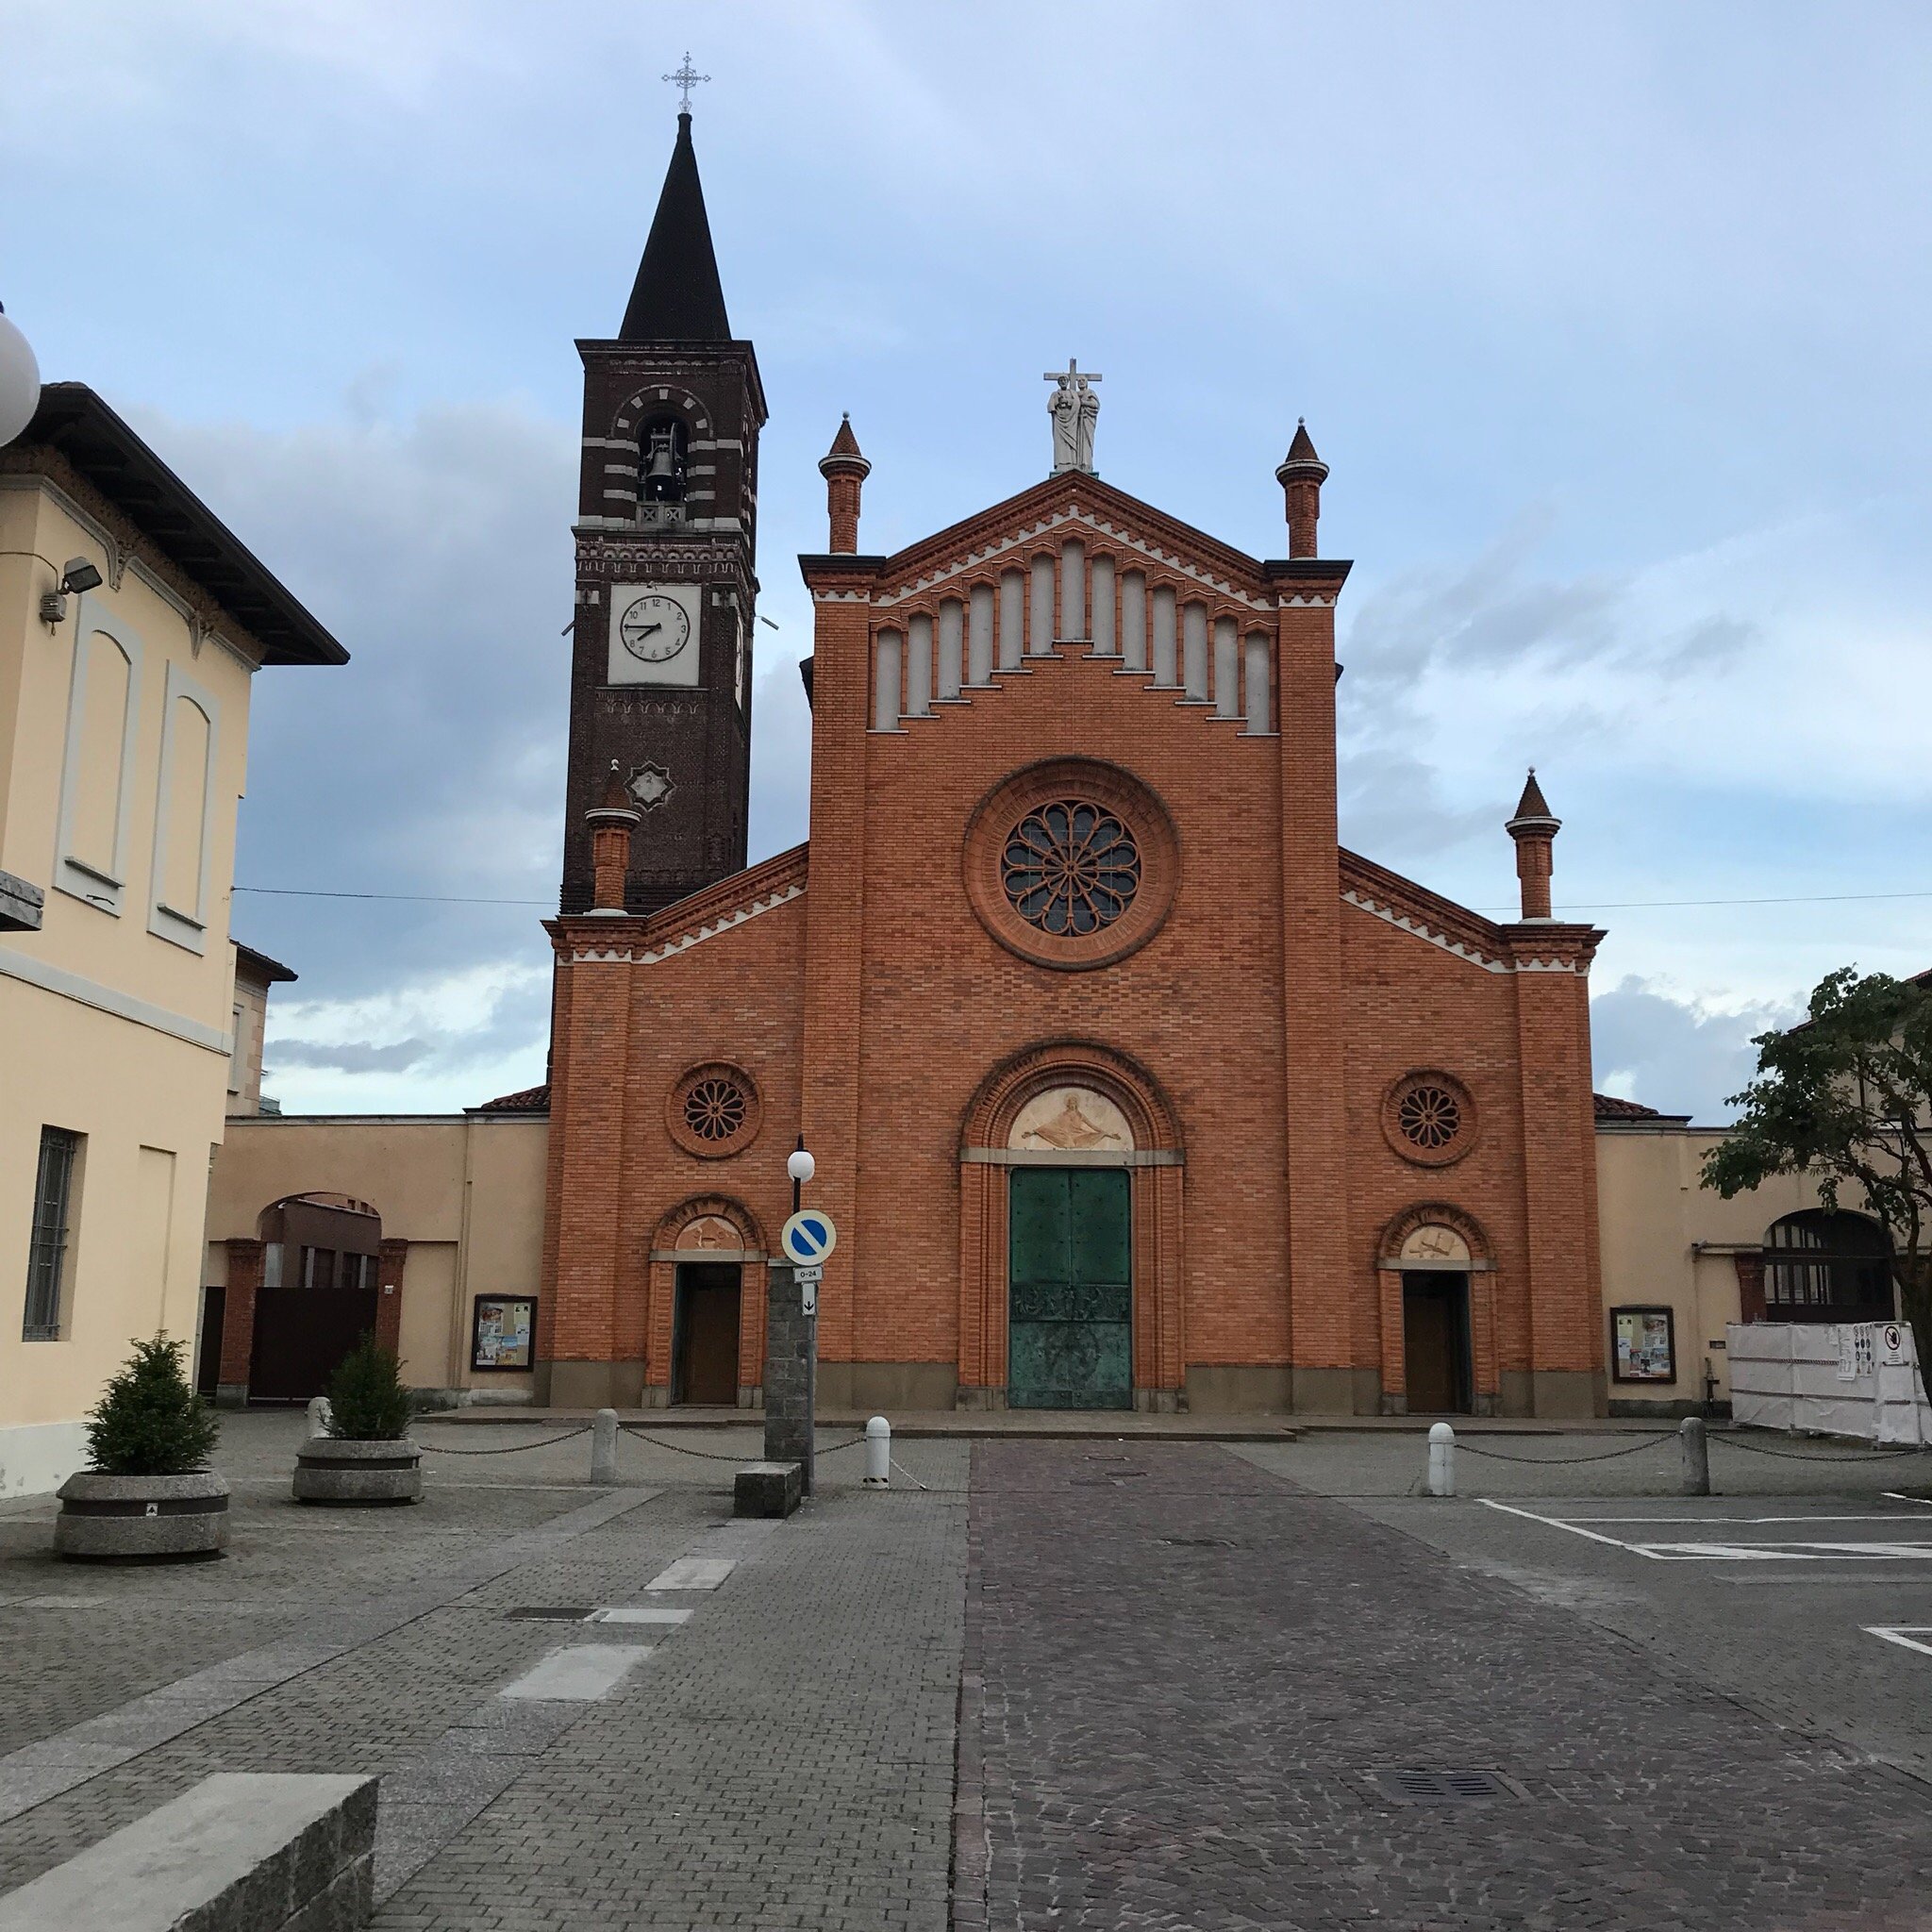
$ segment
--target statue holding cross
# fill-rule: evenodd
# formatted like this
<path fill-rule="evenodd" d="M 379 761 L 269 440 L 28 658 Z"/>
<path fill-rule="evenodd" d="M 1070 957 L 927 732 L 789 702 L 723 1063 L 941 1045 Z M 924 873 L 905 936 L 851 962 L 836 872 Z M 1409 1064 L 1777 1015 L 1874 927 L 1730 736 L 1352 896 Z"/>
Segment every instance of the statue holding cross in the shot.
<path fill-rule="evenodd" d="M 1079 373 L 1076 359 L 1071 358 L 1066 372 L 1045 372 L 1042 378 L 1058 385 L 1047 402 L 1053 427 L 1055 475 L 1070 471 L 1094 474 L 1093 445 L 1099 403 L 1089 385 L 1104 379 L 1099 374 Z"/>

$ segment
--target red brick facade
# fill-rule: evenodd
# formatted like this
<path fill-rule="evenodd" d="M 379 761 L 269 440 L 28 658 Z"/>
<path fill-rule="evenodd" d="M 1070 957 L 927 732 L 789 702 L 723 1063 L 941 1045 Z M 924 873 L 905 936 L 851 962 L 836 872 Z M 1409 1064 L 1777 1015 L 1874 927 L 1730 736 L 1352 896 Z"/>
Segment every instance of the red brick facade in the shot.
<path fill-rule="evenodd" d="M 810 842 L 650 914 L 593 912 L 558 919 L 547 1262 L 539 1348 L 555 1402 L 671 1400 L 677 1259 L 688 1252 L 741 1265 L 741 1399 L 758 1388 L 765 1253 L 791 1204 L 784 1159 L 801 1132 L 818 1161 L 809 1197 L 841 1230 L 820 1296 L 821 1400 L 831 1406 L 1000 1406 L 1007 1384 L 1007 1193 L 1018 1110 L 1049 1089 L 1098 1094 L 1130 1130 L 1134 1398 L 1141 1407 L 1379 1411 L 1407 1404 L 1403 1259 L 1466 1279 L 1468 1407 L 1510 1413 L 1589 1414 L 1603 1406 L 1587 971 L 1599 933 L 1547 918 L 1548 840 L 1524 853 L 1530 921 L 1497 925 L 1337 846 L 1334 613 L 1349 566 L 1315 558 L 1312 447 L 1291 478 L 1296 556 L 1263 564 L 1081 473 L 1059 475 L 890 558 L 858 554 L 856 463 L 834 471 L 835 549 L 801 560 L 817 607 Z M 1142 858 L 1132 905 L 1100 933 L 1059 938 L 1024 923 L 1001 892 L 1002 844 L 1032 802 L 1091 797 L 1127 824 Z M 1404 1139 L 1411 1115 L 1441 1144 Z"/>

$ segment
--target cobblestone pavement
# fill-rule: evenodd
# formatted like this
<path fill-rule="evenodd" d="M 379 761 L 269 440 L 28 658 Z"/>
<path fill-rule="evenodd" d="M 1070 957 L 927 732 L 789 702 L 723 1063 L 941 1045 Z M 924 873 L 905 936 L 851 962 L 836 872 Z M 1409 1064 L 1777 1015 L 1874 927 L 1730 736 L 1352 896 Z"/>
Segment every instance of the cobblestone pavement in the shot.
<path fill-rule="evenodd" d="M 1674 1568 L 1565 1532 L 1558 1520 L 1690 1515 L 1797 1517 L 1795 1535 L 1889 1536 L 1917 1507 L 1880 1500 L 1898 1465 L 1712 1457 L 1721 1486 L 1755 1483 L 1769 1504 L 1675 1502 L 1674 1449 L 1575 1464 L 1630 1434 L 1500 1438 L 1495 1488 L 1520 1497 L 1591 1495 L 1513 1516 L 1475 1501 L 1408 1501 L 1422 1438 L 1372 1431 L 1226 1446 L 1149 1440 L 902 1441 L 891 1493 L 859 1491 L 860 1457 L 825 1431 L 819 1500 L 781 1524 L 729 1520 L 728 1472 L 759 1446 L 753 1424 L 624 1438 L 618 1490 L 589 1486 L 589 1439 L 543 1423 L 424 1429 L 429 1499 L 408 1511 L 309 1511 L 287 1500 L 299 1416 L 251 1413 L 227 1424 L 221 1460 L 237 1491 L 232 1555 L 218 1565 L 125 1570 L 56 1564 L 48 1551 L 50 1500 L 0 1504 L 0 1890 L 18 1884 L 217 1770 L 337 1771 L 381 1776 L 377 1925 L 384 1932 L 918 1932 L 1115 1928 L 1775 1927 L 1777 1932 L 1932 1924 L 1921 1907 L 1932 1660 L 1863 1635 L 1857 1622 L 1932 1623 L 1932 1562 Z M 503 1694 L 547 1657 L 577 1649 L 616 1664 L 601 1702 Z M 1498 1773 L 1498 1795 L 1417 1801 L 1382 1779 L 1392 1771 Z M 678 1558 L 730 1566 L 712 1590 L 649 1588 Z M 641 1621 L 586 1624 L 521 1613 L 625 1608 Z"/>
<path fill-rule="evenodd" d="M 378 1926 L 565 1932 L 730 1926 L 785 1932 L 939 1932 L 944 1924 L 964 1554 L 964 1448 L 907 1443 L 901 1468 L 932 1488 L 860 1492 L 858 1457 L 831 1457 L 811 1512 L 774 1525 L 729 1523 L 728 1467 L 754 1452 L 755 1430 L 720 1431 L 691 1442 L 722 1462 L 626 1444 L 624 1473 L 652 1479 L 609 1492 L 587 1485 L 588 1440 L 477 1462 L 433 1464 L 423 1506 L 381 1512 L 301 1510 L 286 1495 L 300 1418 L 252 1414 L 228 1423 L 220 1462 L 237 1488 L 232 1554 L 220 1564 L 131 1569 L 58 1565 L 47 1551 L 53 1505 L 44 1498 L 0 1507 L 0 1629 L 8 1690 L 0 1774 L 0 1890 L 19 1884 L 218 1770 L 351 1772 L 383 1776 Z M 649 1651 L 605 1702 L 509 1705 L 502 1690 L 559 1647 L 621 1641 Z M 510 1615 L 513 1610 L 641 1606 L 689 1609 L 682 1625 L 575 1624 Z M 696 1552 L 737 1565 L 715 1591 L 654 1594 L 646 1586 L 675 1559 Z M 70 1787 L 39 1799 L 34 1778 L 53 1769 Z"/>
<path fill-rule="evenodd" d="M 1776 1724 L 1646 1648 L 1340 1505 L 1298 1491 L 1220 1447 L 991 1443 L 976 1444 L 959 1793 L 958 1924 L 1025 1928 L 1486 1927 L 1811 1928 L 1925 1924 L 1926 1789 L 1920 1781 Z M 1500 1773 L 1501 1795 L 1405 1802 L 1378 1774 L 1397 1771 Z"/>

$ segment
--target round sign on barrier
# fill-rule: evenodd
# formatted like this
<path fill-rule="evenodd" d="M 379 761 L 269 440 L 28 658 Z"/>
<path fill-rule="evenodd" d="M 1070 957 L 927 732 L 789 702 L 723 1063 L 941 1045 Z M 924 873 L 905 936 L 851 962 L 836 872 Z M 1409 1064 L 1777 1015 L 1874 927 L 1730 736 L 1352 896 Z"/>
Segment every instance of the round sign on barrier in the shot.
<path fill-rule="evenodd" d="M 807 1208 L 793 1213 L 784 1224 L 779 1238 L 779 1245 L 789 1260 L 800 1267 L 813 1267 L 821 1264 L 836 1246 L 836 1229 L 829 1216 L 821 1210 Z"/>

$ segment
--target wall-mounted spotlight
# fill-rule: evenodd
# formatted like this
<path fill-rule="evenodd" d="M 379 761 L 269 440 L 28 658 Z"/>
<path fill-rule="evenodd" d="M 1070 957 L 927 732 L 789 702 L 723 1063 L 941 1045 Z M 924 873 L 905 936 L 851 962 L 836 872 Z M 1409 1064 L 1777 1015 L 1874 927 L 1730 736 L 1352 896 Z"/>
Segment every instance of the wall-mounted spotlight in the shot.
<path fill-rule="evenodd" d="M 90 561 L 82 557 L 67 560 L 57 589 L 42 594 L 40 609 L 42 621 L 53 626 L 64 621 L 67 611 L 67 598 L 69 594 L 82 593 L 98 588 L 104 581 L 101 572 Z"/>

